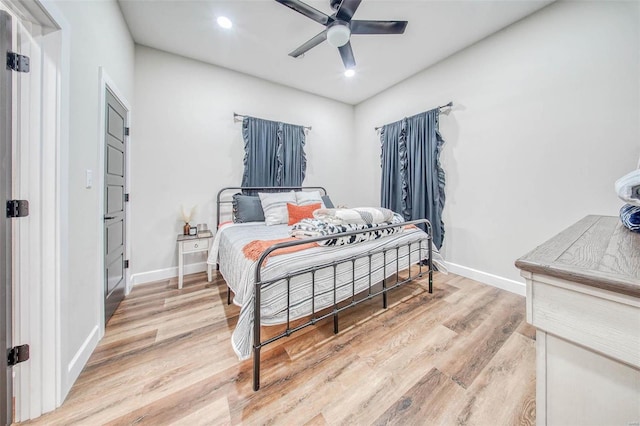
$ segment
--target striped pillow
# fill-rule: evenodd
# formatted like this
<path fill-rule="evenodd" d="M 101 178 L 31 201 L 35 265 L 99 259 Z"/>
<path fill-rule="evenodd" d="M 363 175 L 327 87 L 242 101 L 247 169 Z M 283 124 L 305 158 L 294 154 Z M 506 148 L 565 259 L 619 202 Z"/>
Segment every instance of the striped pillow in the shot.
<path fill-rule="evenodd" d="M 288 222 L 288 217 L 287 202 L 296 205 L 296 197 L 294 191 L 289 192 L 269 193 L 258 193 L 264 214 L 266 225 L 287 224 Z"/>
<path fill-rule="evenodd" d="M 325 208 L 325 204 L 319 191 L 299 191 L 295 193 L 296 195 L 297 206 L 305 206 L 313 204 L 320 203 L 321 207 L 319 208 Z"/>
<path fill-rule="evenodd" d="M 636 232 L 640 232 L 640 207 L 631 205 L 626 203 L 620 210 L 620 217 L 623 225 L 632 231 Z"/>

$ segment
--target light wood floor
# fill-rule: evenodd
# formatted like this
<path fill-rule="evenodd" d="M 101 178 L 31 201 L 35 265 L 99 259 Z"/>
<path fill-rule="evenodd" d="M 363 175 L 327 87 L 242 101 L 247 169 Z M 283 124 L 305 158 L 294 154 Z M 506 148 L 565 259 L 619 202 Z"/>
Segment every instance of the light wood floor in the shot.
<path fill-rule="evenodd" d="M 382 311 L 380 299 L 372 301 L 340 316 L 341 333 L 333 336 L 331 319 L 263 348 L 262 387 L 257 393 L 251 390 L 251 361 L 239 362 L 228 341 L 238 317 L 239 307 L 226 305 L 226 287 L 221 277 L 208 284 L 204 273 L 185 277 L 184 289 L 178 291 L 175 279 L 136 287 L 118 309 L 107 326 L 105 335 L 61 408 L 29 424 L 75 424 L 90 425 L 161 424 L 206 425 L 229 424 L 273 424 L 292 425 L 377 424 L 510 425 L 535 423 L 535 354 L 534 329 L 525 323 L 525 298 L 457 276 L 436 274 L 433 294 L 428 294 L 423 280 L 390 293 L 390 307 Z"/>

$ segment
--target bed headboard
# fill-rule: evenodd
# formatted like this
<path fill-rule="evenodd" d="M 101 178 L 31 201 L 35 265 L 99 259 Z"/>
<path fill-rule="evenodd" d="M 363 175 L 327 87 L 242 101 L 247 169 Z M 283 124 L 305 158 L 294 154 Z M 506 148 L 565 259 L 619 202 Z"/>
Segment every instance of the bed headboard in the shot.
<path fill-rule="evenodd" d="M 216 229 L 220 226 L 220 221 L 221 205 L 228 204 L 232 204 L 233 202 L 232 198 L 227 199 L 225 198 L 238 192 L 246 193 L 269 192 L 298 191 L 320 191 L 323 195 L 327 195 L 327 191 L 324 187 L 314 186 L 302 187 L 225 187 L 218 191 L 216 199 L 216 218 L 217 222 Z"/>

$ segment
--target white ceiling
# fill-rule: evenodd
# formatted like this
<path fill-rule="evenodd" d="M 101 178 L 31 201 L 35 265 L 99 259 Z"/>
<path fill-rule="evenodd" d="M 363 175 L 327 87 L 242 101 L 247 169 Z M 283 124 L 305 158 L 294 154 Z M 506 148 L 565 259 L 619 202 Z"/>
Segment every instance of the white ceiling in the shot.
<path fill-rule="evenodd" d="M 136 43 L 220 66 L 295 88 L 351 104 L 356 104 L 370 97 L 549 4 L 554 0 L 414 0 L 410 1 L 390 0 L 363 0 L 353 19 L 378 20 L 405 20 L 409 22 L 404 35 L 353 35 L 351 41 L 357 65 L 357 74 L 349 79 L 343 75 L 344 67 L 337 49 L 325 42 L 296 59 L 287 54 L 324 29 L 322 25 L 272 0 L 119 0 L 123 14 Z M 306 3 L 328 14 L 332 14 L 328 0 L 307 0 Z M 233 23 L 232 30 L 225 30 L 216 25 L 216 18 L 221 15 L 229 17 Z"/>

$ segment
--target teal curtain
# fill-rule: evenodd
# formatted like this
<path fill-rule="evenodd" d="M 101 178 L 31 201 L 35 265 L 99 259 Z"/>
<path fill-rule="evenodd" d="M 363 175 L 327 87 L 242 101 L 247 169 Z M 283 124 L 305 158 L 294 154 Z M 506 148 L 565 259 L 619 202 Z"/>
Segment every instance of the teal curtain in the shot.
<path fill-rule="evenodd" d="M 381 160 L 382 168 L 381 191 L 381 206 L 403 215 L 406 219 L 411 214 L 406 202 L 408 195 L 408 189 L 406 169 L 407 165 L 406 132 L 406 120 L 403 120 L 383 126 L 380 132 L 381 143 L 382 147 Z"/>
<path fill-rule="evenodd" d="M 440 163 L 440 152 L 444 142 L 439 132 L 439 109 L 435 109 L 383 126 L 380 133 L 380 139 L 382 147 L 381 162 L 382 169 L 381 190 L 381 205 L 402 214 L 407 221 L 424 218 L 430 220 L 433 228 L 433 242 L 439 250 L 444 239 L 444 225 L 442 219 L 442 213 L 445 201 L 445 175 Z"/>
<path fill-rule="evenodd" d="M 242 187 L 266 187 L 289 186 L 301 186 L 306 172 L 306 156 L 304 151 L 305 139 L 304 127 L 290 124 L 261 119 L 253 117 L 244 117 L 243 122 L 243 135 L 245 155 L 244 160 L 244 172 L 242 182 Z"/>
<path fill-rule="evenodd" d="M 281 153 L 278 155 L 280 170 L 277 177 L 278 186 L 301 186 L 305 176 L 306 170 L 306 156 L 304 151 L 305 139 L 305 134 L 303 126 L 294 125 L 285 123 L 278 123 L 278 137 Z"/>

